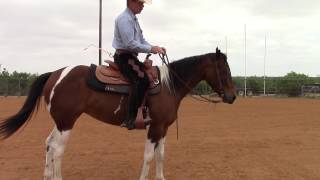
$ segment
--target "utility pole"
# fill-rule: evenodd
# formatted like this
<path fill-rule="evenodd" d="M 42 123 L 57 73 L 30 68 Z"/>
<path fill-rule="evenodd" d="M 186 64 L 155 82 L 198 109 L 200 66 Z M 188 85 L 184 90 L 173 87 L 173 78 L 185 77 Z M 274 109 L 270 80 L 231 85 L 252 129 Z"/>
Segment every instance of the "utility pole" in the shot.
<path fill-rule="evenodd" d="M 102 54 L 102 0 L 100 0 L 99 7 L 100 11 L 99 9 L 99 65 L 103 64 L 102 63 L 102 56 L 101 58 Z"/>
<path fill-rule="evenodd" d="M 266 45 L 267 39 L 265 35 L 265 45 L 264 60 L 264 97 L 266 94 L 266 66 L 265 68 L 266 64 Z"/>
<path fill-rule="evenodd" d="M 246 83 L 247 79 L 247 71 L 246 73 L 247 69 L 246 64 L 247 64 L 246 59 L 246 23 L 244 26 L 244 54 L 245 68 L 245 74 L 244 89 L 244 95 L 246 98 L 247 94 L 247 81 Z"/>

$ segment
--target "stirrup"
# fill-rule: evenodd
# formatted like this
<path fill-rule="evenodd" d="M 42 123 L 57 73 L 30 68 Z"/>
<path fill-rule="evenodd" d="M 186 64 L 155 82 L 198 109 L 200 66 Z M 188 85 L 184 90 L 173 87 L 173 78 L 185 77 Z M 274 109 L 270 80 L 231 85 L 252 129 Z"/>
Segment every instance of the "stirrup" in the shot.
<path fill-rule="evenodd" d="M 122 122 L 120 126 L 121 127 L 127 127 L 127 124 L 124 122 Z"/>
<path fill-rule="evenodd" d="M 137 129 L 136 128 L 134 123 L 128 123 L 124 122 L 119 126 L 123 128 L 124 128 L 124 127 L 128 129 L 129 130 Z"/>

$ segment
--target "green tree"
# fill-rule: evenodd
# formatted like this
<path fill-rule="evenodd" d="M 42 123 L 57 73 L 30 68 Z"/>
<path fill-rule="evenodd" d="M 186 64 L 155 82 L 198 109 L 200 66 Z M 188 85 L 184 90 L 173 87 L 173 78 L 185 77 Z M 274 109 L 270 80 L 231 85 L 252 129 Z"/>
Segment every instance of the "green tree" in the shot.
<path fill-rule="evenodd" d="M 301 93 L 301 87 L 302 85 L 307 83 L 310 82 L 310 78 L 306 75 L 304 74 L 300 74 L 295 72 L 291 72 L 286 75 L 282 79 L 278 81 L 278 93 L 282 94 L 286 94 L 291 97 L 295 96 L 299 96 Z"/>
<path fill-rule="evenodd" d="M 263 90 L 263 79 L 261 77 L 251 76 L 253 77 L 248 77 L 247 82 L 247 87 L 251 89 L 254 94 L 256 94 L 261 91 Z"/>
<path fill-rule="evenodd" d="M 14 71 L 13 73 L 9 73 L 8 71 L 4 69 L 0 74 L 0 95 L 5 95 L 3 96 L 12 95 L 16 96 L 19 95 L 27 95 L 28 92 L 31 85 L 35 79 L 38 75 L 36 74 L 24 73 L 26 72 L 21 73 Z"/>

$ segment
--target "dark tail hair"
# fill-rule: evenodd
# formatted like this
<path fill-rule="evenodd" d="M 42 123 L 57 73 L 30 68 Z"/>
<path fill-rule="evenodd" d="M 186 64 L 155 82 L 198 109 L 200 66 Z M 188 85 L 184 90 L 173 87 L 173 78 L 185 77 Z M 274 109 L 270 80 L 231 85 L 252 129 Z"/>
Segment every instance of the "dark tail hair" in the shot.
<path fill-rule="evenodd" d="M 36 111 L 38 110 L 39 106 L 39 104 L 44 86 L 51 74 L 51 72 L 49 72 L 39 76 L 33 83 L 31 86 L 29 93 L 25 102 L 23 106 L 19 111 L 19 112 L 12 116 L 6 119 L 0 123 L 0 139 L 5 139 L 11 136 L 12 135 L 31 118 L 33 113 L 36 107 Z"/>

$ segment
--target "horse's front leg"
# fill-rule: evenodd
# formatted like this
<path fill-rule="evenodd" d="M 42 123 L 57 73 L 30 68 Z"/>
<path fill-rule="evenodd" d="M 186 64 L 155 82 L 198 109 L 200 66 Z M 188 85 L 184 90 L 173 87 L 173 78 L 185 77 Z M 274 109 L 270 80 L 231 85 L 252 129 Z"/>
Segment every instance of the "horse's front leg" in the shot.
<path fill-rule="evenodd" d="M 151 140 L 152 139 L 147 139 L 145 144 L 144 159 L 143 166 L 140 178 L 140 180 L 146 180 L 148 179 L 148 175 L 150 166 L 150 162 L 151 162 L 154 156 L 154 152 L 156 143 L 152 143 Z"/>
<path fill-rule="evenodd" d="M 164 180 L 163 175 L 163 162 L 164 142 L 165 128 L 162 127 L 164 126 L 157 126 L 151 126 L 149 130 L 148 131 L 148 137 L 145 144 L 144 160 L 143 167 L 140 178 L 140 180 L 147 180 L 150 166 L 150 163 L 153 159 L 156 151 L 157 165 L 157 180 Z"/>
<path fill-rule="evenodd" d="M 140 178 L 140 180 L 147 180 L 150 166 L 150 164 L 155 154 L 156 164 L 156 180 L 165 180 L 163 172 L 163 168 L 164 152 L 164 148 L 165 138 L 161 138 L 158 143 L 152 143 L 150 139 L 147 140 L 145 145 L 144 160 L 142 172 Z"/>
<path fill-rule="evenodd" d="M 156 180 L 165 180 L 163 170 L 164 154 L 165 137 L 164 137 L 159 141 L 158 145 L 155 150 L 156 169 Z"/>

